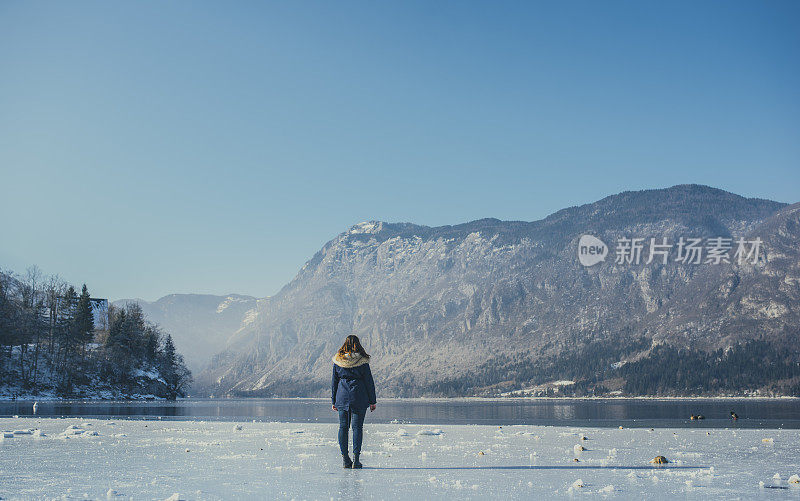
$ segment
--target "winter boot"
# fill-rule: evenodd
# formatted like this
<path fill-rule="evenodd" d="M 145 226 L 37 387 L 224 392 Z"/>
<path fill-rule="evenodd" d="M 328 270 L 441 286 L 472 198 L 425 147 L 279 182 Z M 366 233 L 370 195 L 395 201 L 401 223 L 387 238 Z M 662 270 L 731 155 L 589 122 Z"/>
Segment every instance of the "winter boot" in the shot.
<path fill-rule="evenodd" d="M 361 469 L 362 467 L 362 465 L 359 460 L 359 454 L 355 454 L 354 456 L 354 460 L 352 466 L 352 468 L 357 469 Z"/>
<path fill-rule="evenodd" d="M 348 469 L 353 467 L 353 463 L 350 458 L 349 454 L 345 454 L 341 457 L 343 457 L 343 467 Z"/>

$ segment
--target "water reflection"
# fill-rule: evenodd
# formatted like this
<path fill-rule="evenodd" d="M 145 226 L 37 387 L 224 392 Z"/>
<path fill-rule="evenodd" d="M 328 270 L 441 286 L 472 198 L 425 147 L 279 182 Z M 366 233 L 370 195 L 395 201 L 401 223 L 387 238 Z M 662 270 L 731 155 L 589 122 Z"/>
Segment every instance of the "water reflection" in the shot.
<path fill-rule="evenodd" d="M 568 420 L 575 419 L 575 405 L 562 405 L 553 405 L 553 410 L 552 414 L 555 419 Z"/>
<path fill-rule="evenodd" d="M 398 422 L 436 424 L 541 424 L 545 425 L 675 427 L 688 426 L 694 427 L 719 426 L 741 427 L 800 428 L 800 400 L 792 399 L 770 400 L 551 400 L 438 400 L 416 399 L 380 399 L 377 411 L 368 415 L 368 422 Z M 152 401 L 144 402 L 75 401 L 39 402 L 37 416 L 64 416 L 189 419 L 253 420 L 266 421 L 336 422 L 337 418 L 327 399 L 186 399 L 175 402 Z M 33 402 L 0 402 L 0 415 L 33 415 Z M 707 418 L 702 421 L 689 421 L 690 414 L 703 414 Z M 730 410 L 735 410 L 741 418 L 735 422 L 730 420 Z"/>

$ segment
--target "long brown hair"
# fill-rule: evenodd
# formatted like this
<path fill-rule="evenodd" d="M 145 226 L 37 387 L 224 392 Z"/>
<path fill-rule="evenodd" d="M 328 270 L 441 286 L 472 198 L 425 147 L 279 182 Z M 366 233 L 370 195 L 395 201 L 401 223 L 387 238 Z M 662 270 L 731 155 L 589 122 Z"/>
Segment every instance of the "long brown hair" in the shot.
<path fill-rule="evenodd" d="M 360 342 L 359 338 L 354 335 L 349 335 L 345 340 L 342 346 L 338 351 L 338 356 L 343 356 L 347 353 L 359 353 L 363 357 L 368 358 L 370 357 L 366 352 Z"/>

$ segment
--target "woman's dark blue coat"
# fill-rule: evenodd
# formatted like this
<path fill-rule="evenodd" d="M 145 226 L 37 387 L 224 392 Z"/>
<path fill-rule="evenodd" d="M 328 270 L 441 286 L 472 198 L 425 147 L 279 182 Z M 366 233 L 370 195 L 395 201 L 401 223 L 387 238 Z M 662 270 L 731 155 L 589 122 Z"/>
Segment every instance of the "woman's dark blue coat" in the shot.
<path fill-rule="evenodd" d="M 359 354 L 348 354 L 341 356 L 337 355 L 333 358 L 332 391 L 332 404 L 339 410 L 353 410 L 359 412 L 365 411 L 368 406 L 376 403 L 375 387 L 369 364 L 369 357 L 363 357 Z"/>

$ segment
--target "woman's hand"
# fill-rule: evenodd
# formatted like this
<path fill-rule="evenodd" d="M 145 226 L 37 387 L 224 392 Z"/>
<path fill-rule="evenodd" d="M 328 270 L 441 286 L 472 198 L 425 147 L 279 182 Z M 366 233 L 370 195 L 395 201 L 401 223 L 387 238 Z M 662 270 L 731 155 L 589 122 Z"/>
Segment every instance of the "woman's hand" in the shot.
<path fill-rule="evenodd" d="M 334 405 L 332 405 L 332 410 L 334 411 L 338 411 L 337 407 Z"/>
<path fill-rule="evenodd" d="M 370 406 L 370 410 L 371 412 L 375 410 L 376 408 L 376 404 L 371 404 Z"/>

